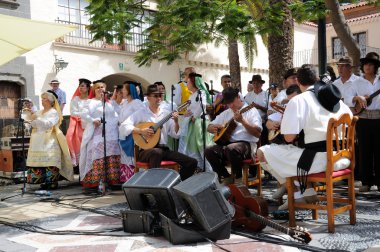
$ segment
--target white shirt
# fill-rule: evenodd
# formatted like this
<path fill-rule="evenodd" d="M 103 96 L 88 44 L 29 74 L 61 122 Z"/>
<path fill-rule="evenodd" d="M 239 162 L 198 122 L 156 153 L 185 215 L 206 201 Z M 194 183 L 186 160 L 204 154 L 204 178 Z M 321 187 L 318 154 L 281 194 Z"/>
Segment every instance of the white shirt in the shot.
<path fill-rule="evenodd" d="M 122 123 L 119 128 L 119 132 L 120 138 L 124 138 L 131 134 L 136 125 L 143 122 L 150 122 L 157 123 L 168 115 L 169 115 L 170 111 L 160 109 L 158 114 L 153 113 L 148 106 L 143 106 L 142 109 L 138 110 Z M 174 138 L 179 138 L 179 131 L 175 133 L 175 125 L 174 120 L 170 119 L 165 123 L 164 123 L 161 129 L 160 139 L 159 144 L 166 145 L 167 143 L 168 135 Z"/>
<path fill-rule="evenodd" d="M 268 93 L 263 90 L 258 94 L 257 94 L 253 91 L 249 92 L 245 97 L 244 99 L 247 104 L 251 104 L 253 102 L 261 106 L 266 108 L 268 103 Z M 258 109 L 258 111 L 262 119 L 264 119 L 266 115 L 266 112 Z"/>
<path fill-rule="evenodd" d="M 237 123 L 237 127 L 236 128 L 232 133 L 230 141 L 233 142 L 243 141 L 253 143 L 257 143 L 259 139 L 252 135 L 248 133 L 248 132 L 242 124 L 238 122 L 235 123 Z M 242 116 L 249 124 L 254 125 L 262 129 L 262 121 L 257 109 L 253 108 L 249 110 L 242 114 Z M 210 124 L 216 124 L 223 125 L 233 118 L 234 114 L 232 110 L 232 109 L 229 108 L 216 117 Z M 243 108 L 247 106 L 247 104 L 244 104 Z"/>
<path fill-rule="evenodd" d="M 289 102 L 284 113 L 281 125 L 281 134 L 299 134 L 301 130 L 304 130 L 305 138 L 305 143 L 311 143 L 326 140 L 327 127 L 330 118 L 339 118 L 341 114 L 348 113 L 352 118 L 352 113 L 348 106 L 341 101 L 340 101 L 340 109 L 335 113 L 330 112 L 321 106 L 313 92 L 307 90 L 313 88 L 313 85 L 304 92 L 292 98 Z"/>
<path fill-rule="evenodd" d="M 333 83 L 340 91 L 342 95 L 343 101 L 347 104 L 349 104 L 345 101 L 347 100 L 346 95 L 346 93 L 349 88 L 352 84 L 353 82 L 359 78 L 359 76 L 352 74 L 348 80 L 344 83 L 342 82 L 341 78 L 336 79 Z"/>
<path fill-rule="evenodd" d="M 130 116 L 136 111 L 140 110 L 142 108 L 143 104 L 143 102 L 139 99 L 134 99 L 130 102 L 127 101 L 129 100 L 125 100 L 122 104 L 118 119 L 120 124 L 122 123 Z"/>
<path fill-rule="evenodd" d="M 81 99 L 79 98 L 81 97 L 77 96 L 73 98 L 70 104 L 70 112 L 71 116 L 75 116 L 83 118 L 89 113 L 89 105 L 90 99 Z M 86 126 L 86 121 L 83 120 L 82 123 L 82 128 L 84 129 Z"/>
<path fill-rule="evenodd" d="M 375 78 L 375 79 L 373 84 L 361 76 L 351 84 L 351 85 L 346 92 L 347 101 L 345 97 L 345 102 L 348 106 L 353 107 L 356 105 L 352 102 L 352 100 L 354 96 L 364 96 L 368 95 L 368 96 L 380 89 L 380 81 L 379 76 L 378 74 Z M 367 107 L 367 110 L 379 110 L 380 108 L 380 95 L 377 95 L 377 96 L 373 98 L 371 105 Z"/>

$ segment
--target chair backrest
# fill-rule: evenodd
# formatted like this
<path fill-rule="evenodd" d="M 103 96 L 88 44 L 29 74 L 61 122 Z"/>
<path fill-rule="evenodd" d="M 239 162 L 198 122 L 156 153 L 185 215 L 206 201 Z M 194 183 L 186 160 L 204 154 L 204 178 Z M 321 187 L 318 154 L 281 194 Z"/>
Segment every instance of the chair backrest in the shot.
<path fill-rule="evenodd" d="M 355 131 L 355 127 L 358 117 L 354 116 L 351 120 L 350 114 L 342 114 L 339 119 L 331 118 L 329 121 L 328 125 L 326 142 L 327 162 L 327 168 L 326 170 L 327 174 L 331 176 L 334 171 L 334 166 L 335 162 L 343 157 L 350 159 L 350 164 L 349 168 L 353 171 L 355 166 Z"/>

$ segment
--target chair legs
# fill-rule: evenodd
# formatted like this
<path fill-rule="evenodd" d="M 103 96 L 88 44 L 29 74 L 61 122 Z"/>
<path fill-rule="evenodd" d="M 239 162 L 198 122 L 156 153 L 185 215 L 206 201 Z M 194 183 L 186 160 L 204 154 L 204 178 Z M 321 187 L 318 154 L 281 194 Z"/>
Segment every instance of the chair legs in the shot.
<path fill-rule="evenodd" d="M 260 196 L 261 196 L 262 190 L 262 179 L 261 174 L 262 176 L 262 171 L 261 167 L 259 163 L 254 163 L 256 164 L 253 164 L 256 168 L 256 178 L 253 180 L 249 180 L 248 175 L 249 177 L 249 166 L 252 165 L 252 164 L 243 164 L 242 171 L 242 181 L 247 187 L 252 186 L 257 186 L 257 195 Z"/>

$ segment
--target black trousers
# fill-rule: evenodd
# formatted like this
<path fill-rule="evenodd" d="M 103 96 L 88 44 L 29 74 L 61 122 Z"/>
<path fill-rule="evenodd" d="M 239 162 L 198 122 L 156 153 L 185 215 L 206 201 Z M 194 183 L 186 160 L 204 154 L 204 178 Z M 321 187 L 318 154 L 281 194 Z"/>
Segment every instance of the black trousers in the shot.
<path fill-rule="evenodd" d="M 356 125 L 356 129 L 358 145 L 359 163 L 359 169 L 358 173 L 363 185 L 371 186 L 374 185 L 380 186 L 380 119 L 366 119 L 360 118 Z"/>
<path fill-rule="evenodd" d="M 138 161 L 145 162 L 149 163 L 149 168 L 160 168 L 161 160 L 172 161 L 177 162 L 181 167 L 180 172 L 181 180 L 184 180 L 188 178 L 193 175 L 197 167 L 197 160 L 175 151 L 171 151 L 168 147 L 161 147 L 157 148 L 154 148 L 146 150 L 141 150 L 138 155 Z"/>
<path fill-rule="evenodd" d="M 213 170 L 217 173 L 219 177 L 223 177 L 225 178 L 231 176 L 225 166 L 226 161 L 230 161 L 232 173 L 238 178 L 242 177 L 242 164 L 243 160 L 251 158 L 251 150 L 250 143 L 246 142 L 234 142 L 236 143 L 231 143 L 225 146 L 217 145 L 211 146 L 205 149 L 205 155 L 206 158 L 209 162 Z"/>

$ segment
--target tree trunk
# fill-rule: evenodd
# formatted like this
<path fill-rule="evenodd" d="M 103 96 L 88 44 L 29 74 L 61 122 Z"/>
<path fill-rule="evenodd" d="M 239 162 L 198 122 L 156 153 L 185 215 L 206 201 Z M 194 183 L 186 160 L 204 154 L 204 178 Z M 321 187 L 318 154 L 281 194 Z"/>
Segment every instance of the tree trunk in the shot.
<path fill-rule="evenodd" d="M 346 22 L 344 15 L 340 7 L 338 0 L 326 0 L 326 7 L 331 11 L 330 14 L 332 24 L 337 35 L 346 49 L 347 49 L 348 55 L 352 58 L 354 67 L 354 72 L 359 74 L 360 58 L 360 52 L 359 45 L 353 37 L 350 29 Z"/>
<path fill-rule="evenodd" d="M 293 67 L 294 41 L 294 22 L 291 13 L 290 9 L 288 7 L 292 0 L 270 0 L 271 4 L 279 3 L 280 2 L 283 4 L 285 13 L 284 19 L 282 23 L 282 29 L 280 29 L 284 32 L 280 35 L 273 34 L 269 34 L 268 41 L 269 67 L 269 83 L 277 83 L 282 89 L 282 83 L 285 72 L 289 69 Z"/>
<path fill-rule="evenodd" d="M 238 88 L 241 92 L 241 76 L 240 65 L 238 49 L 238 43 L 236 39 L 229 39 L 228 42 L 228 55 L 230 72 L 232 84 L 233 87 Z"/>

